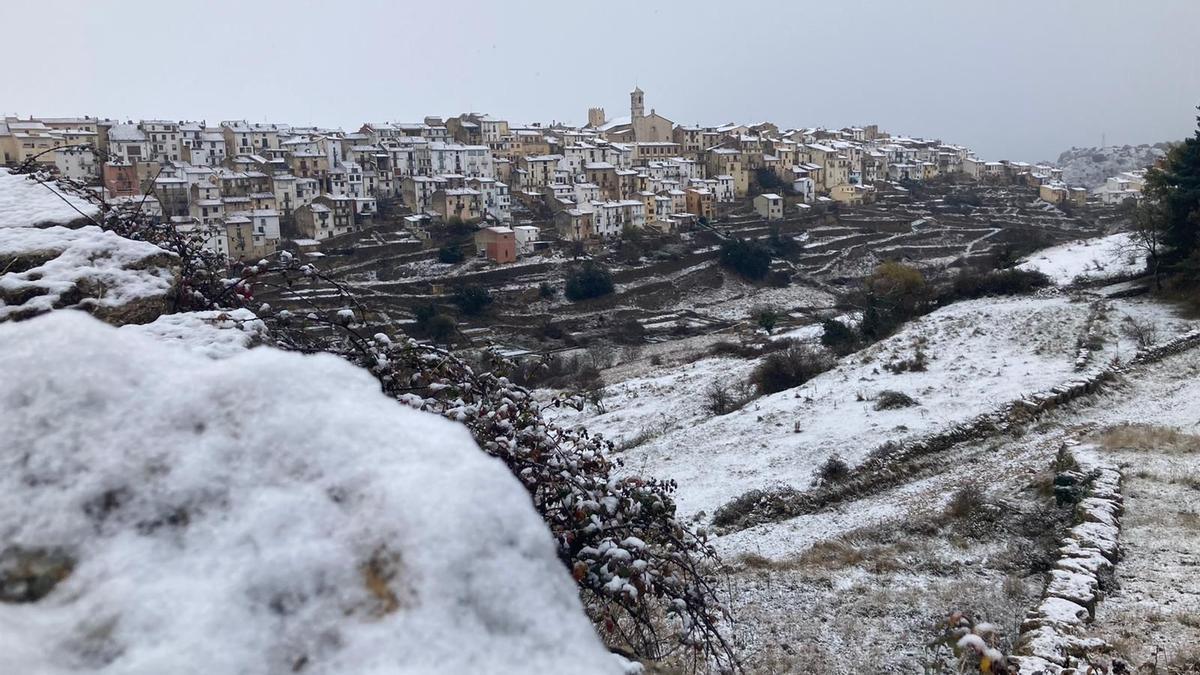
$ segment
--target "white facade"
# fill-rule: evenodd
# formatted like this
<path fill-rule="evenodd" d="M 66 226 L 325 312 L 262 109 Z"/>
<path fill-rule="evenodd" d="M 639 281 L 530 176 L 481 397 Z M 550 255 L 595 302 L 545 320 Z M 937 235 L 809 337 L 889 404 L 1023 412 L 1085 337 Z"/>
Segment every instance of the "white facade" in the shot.
<path fill-rule="evenodd" d="M 755 210 L 762 218 L 769 220 L 778 220 L 783 218 L 784 205 L 784 201 L 781 196 L 771 193 L 755 196 L 753 201 Z"/>
<path fill-rule="evenodd" d="M 539 239 L 540 233 L 539 227 L 531 226 L 517 226 L 512 228 L 515 235 L 516 251 L 516 255 L 530 255 L 533 251 L 533 243 Z"/>
<path fill-rule="evenodd" d="M 615 201 L 594 203 L 593 230 L 596 235 L 607 238 L 620 236 L 624 227 L 628 226 L 640 229 L 645 227 L 645 207 L 642 201 L 636 200 Z"/>
<path fill-rule="evenodd" d="M 60 175 L 68 179 L 81 182 L 87 182 L 95 180 L 99 175 L 101 166 L 92 150 L 88 148 L 60 148 L 55 151 L 55 164 Z"/>

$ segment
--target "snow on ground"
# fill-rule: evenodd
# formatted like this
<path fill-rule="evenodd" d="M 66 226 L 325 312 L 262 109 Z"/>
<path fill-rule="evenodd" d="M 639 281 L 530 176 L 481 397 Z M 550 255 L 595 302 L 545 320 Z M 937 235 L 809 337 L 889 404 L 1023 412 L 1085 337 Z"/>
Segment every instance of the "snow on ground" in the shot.
<path fill-rule="evenodd" d="M 0 320 L 39 313 L 66 306 L 105 311 L 134 305 L 139 301 L 164 299 L 174 287 L 173 255 L 153 244 L 126 239 L 93 225 L 76 229 L 57 226 L 45 228 L 0 228 L 0 256 L 9 266 L 0 271 Z"/>
<path fill-rule="evenodd" d="M 51 224 L 64 224 L 99 215 L 98 207 L 64 191 L 51 180 L 42 185 L 25 175 L 12 174 L 8 169 L 0 168 L 0 228 L 27 227 Z"/>
<path fill-rule="evenodd" d="M 1027 393 L 1059 384 L 1072 376 L 1076 341 L 1088 314 L 1088 304 L 1059 296 L 977 300 L 954 304 L 914 321 L 897 335 L 845 359 L 837 367 L 798 388 L 757 399 L 740 410 L 718 417 L 704 411 L 704 389 L 714 381 L 733 386 L 746 380 L 755 362 L 728 358 L 705 358 L 691 365 L 610 385 L 603 415 L 592 411 L 564 419 L 576 420 L 611 437 L 628 438 L 643 429 L 666 432 L 626 452 L 626 469 L 679 482 L 677 498 L 681 514 L 712 513 L 715 509 L 747 491 L 782 483 L 802 489 L 810 484 L 816 468 L 835 453 L 854 465 L 883 442 L 927 435 L 996 408 Z M 874 399 L 881 390 L 898 390 L 918 400 L 917 407 L 876 412 Z M 926 372 L 891 373 L 884 366 L 913 358 L 919 350 L 929 359 Z"/>
<path fill-rule="evenodd" d="M 1200 597 L 1196 584 L 1196 571 L 1200 563 L 1200 417 L 1200 350 L 1195 349 L 1142 368 L 1128 378 L 1128 384 L 1080 414 L 1075 421 L 1101 438 L 1101 458 L 1119 463 L 1123 473 L 1124 513 L 1120 538 L 1124 554 L 1116 566 L 1114 587 L 1098 604 L 1092 634 L 1111 643 L 1117 656 L 1135 667 L 1152 661 L 1184 673 L 1183 661 L 1200 662 Z M 1106 438 L 1102 432 L 1116 428 L 1119 432 Z"/>
<path fill-rule="evenodd" d="M 793 284 L 782 288 L 756 286 L 739 279 L 735 274 L 725 274 L 725 281 L 721 286 L 706 291 L 701 301 L 679 303 L 680 307 L 696 310 L 708 316 L 724 320 L 737 321 L 746 320 L 752 307 L 762 305 L 775 307 L 785 311 L 800 309 L 822 309 L 832 307 L 836 300 L 829 292 L 801 284 Z"/>
<path fill-rule="evenodd" d="M 267 333 L 266 325 L 250 310 L 242 308 L 228 311 L 214 310 L 166 314 L 147 324 L 135 324 L 123 326 L 122 330 L 139 332 L 155 338 L 160 341 L 174 343 L 190 351 L 216 359 L 229 357 L 241 352 L 263 339 Z"/>
<path fill-rule="evenodd" d="M 1145 268 L 1141 255 L 1130 250 L 1130 236 L 1127 232 L 1113 235 L 1063 244 L 1039 251 L 1029 256 L 1017 265 L 1021 269 L 1042 271 L 1058 284 L 1067 285 L 1080 278 L 1091 280 L 1135 274 Z"/>
<path fill-rule="evenodd" d="M 20 597 L 65 575 L 44 597 L 0 603 L 0 672 L 48 674 L 102 670 L 107 673 L 236 673 L 621 672 L 621 666 L 602 646 L 582 611 L 576 591 L 524 489 L 502 464 L 478 451 L 465 428 L 386 399 L 371 376 L 331 355 L 304 356 L 261 347 L 218 361 L 132 331 L 114 329 L 80 312 L 62 311 L 23 322 L 0 324 L 0 449 L 0 565 L 0 592 Z"/>

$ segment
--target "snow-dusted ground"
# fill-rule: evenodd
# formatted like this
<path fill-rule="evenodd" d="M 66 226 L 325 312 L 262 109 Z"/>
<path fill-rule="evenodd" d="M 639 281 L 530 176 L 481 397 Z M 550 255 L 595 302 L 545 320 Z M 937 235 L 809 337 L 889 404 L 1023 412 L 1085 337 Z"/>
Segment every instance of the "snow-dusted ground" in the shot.
<path fill-rule="evenodd" d="M 704 410 L 705 390 L 711 383 L 737 384 L 745 381 L 755 364 L 750 360 L 707 357 L 684 367 L 653 369 L 645 375 L 609 385 L 603 415 L 592 410 L 566 417 L 620 441 L 645 430 L 659 435 L 625 453 L 628 470 L 678 481 L 680 513 L 691 515 L 701 511 L 711 515 L 715 509 L 747 491 L 782 483 L 803 489 L 811 483 L 815 468 L 835 453 L 854 465 L 883 442 L 925 435 L 993 409 L 1024 394 L 1062 382 L 1072 374 L 1077 340 L 1088 313 L 1088 304 L 1060 296 L 1040 298 L 984 299 L 954 304 L 919 319 L 893 337 L 843 360 L 836 369 L 818 376 L 800 388 L 760 398 L 740 410 L 718 417 Z M 883 390 L 901 391 L 920 403 L 907 409 L 875 411 L 875 396 Z M 919 349 L 929 358 L 926 372 L 891 373 L 883 366 L 913 357 Z"/>
<path fill-rule="evenodd" d="M 1193 350 L 1135 370 L 1099 397 L 1049 414 L 1021 438 L 1000 437 L 956 447 L 940 472 L 827 510 L 718 537 L 717 551 L 735 564 L 730 603 L 739 611 L 741 635 L 750 670 L 829 673 L 873 672 L 886 661 L 898 672 L 922 672 L 923 647 L 938 620 L 951 610 L 965 610 L 1006 627 L 1006 640 L 1015 639 L 1018 622 L 1042 591 L 1042 575 L 1028 571 L 1021 577 L 1003 568 L 1024 555 L 1037 559 L 1036 547 L 996 535 L 958 540 L 944 511 L 950 495 L 964 486 L 1008 503 L 1007 510 L 1030 510 L 1064 439 L 1088 437 L 1119 424 L 1150 424 L 1200 435 L 1200 350 Z M 1200 532 L 1198 444 L 1188 452 L 1166 452 L 1143 448 L 1101 454 L 1120 463 L 1125 473 L 1126 511 L 1121 539 L 1127 553 L 1117 567 L 1115 589 L 1099 601 L 1093 633 L 1112 644 L 1117 656 L 1133 666 L 1154 661 L 1158 649 L 1160 664 L 1196 656 L 1195 645 L 1200 638 L 1200 605 L 1194 581 Z M 1127 314 L 1158 327 L 1160 343 L 1196 327 L 1196 322 L 1180 318 L 1174 308 L 1148 299 L 1113 300 L 1101 322 L 1104 332 L 1116 333 Z M 834 554 L 811 556 L 814 545 L 827 546 Z M 920 532 L 892 538 L 882 533 L 913 530 Z M 1135 347 L 1128 345 L 1118 350 L 1127 360 Z"/>
<path fill-rule="evenodd" d="M 732 629 L 750 672 L 836 673 L 857 672 L 919 672 L 928 655 L 923 649 L 946 613 L 959 608 L 1004 627 L 1004 648 L 1009 648 L 1025 611 L 1039 603 L 1044 581 L 1035 561 L 1053 552 L 1058 540 L 1034 541 L 1048 524 L 1037 510 L 1053 503 L 1044 490 L 1062 440 L 1124 422 L 1147 422 L 1200 431 L 1200 350 L 1140 369 L 1101 397 L 1050 414 L 1018 438 L 1003 436 L 955 447 L 938 472 L 814 513 L 718 536 L 713 543 L 731 569 L 729 602 L 739 621 Z M 754 366 L 751 360 L 712 358 L 636 371 L 629 364 L 604 373 L 610 383 L 604 415 L 590 409 L 573 417 L 622 441 L 645 430 L 647 440 L 623 453 L 627 470 L 677 479 L 681 514 L 707 512 L 749 489 L 781 481 L 805 489 L 817 464 L 834 451 L 853 461 L 885 440 L 931 433 L 1020 396 L 1073 379 L 1077 342 L 1099 295 L 978 299 L 942 308 L 800 389 L 757 400 L 741 411 L 715 418 L 703 410 L 703 390 L 712 382 L 740 383 Z M 1178 457 L 1171 466 L 1146 468 L 1176 481 L 1162 502 L 1153 499 L 1160 486 L 1127 494 L 1129 533 L 1128 544 L 1143 562 L 1117 565 L 1124 594 L 1102 600 L 1097 632 L 1135 642 L 1164 644 L 1175 653 L 1200 637 L 1187 579 L 1196 546 L 1194 531 L 1159 543 L 1150 523 L 1159 518 L 1177 528 L 1193 525 L 1194 457 Z M 1129 329 L 1130 318 L 1150 330 L 1153 343 L 1165 341 L 1200 325 L 1150 297 L 1104 300 L 1095 319 L 1096 362 L 1129 361 L 1140 345 Z M 945 515 L 951 496 L 965 486 L 1029 522 L 1026 539 L 1007 532 L 964 533 L 965 524 Z M 869 397 L 887 387 L 919 399 L 920 407 L 879 412 L 855 393 Z M 928 371 L 895 375 L 879 367 L 893 358 L 909 356 L 918 340 L 930 358 Z M 810 339 L 818 334 L 810 328 L 793 331 L 795 338 Z M 1152 632 L 1169 620 L 1161 635 Z"/>
<path fill-rule="evenodd" d="M 166 314 L 149 323 L 122 326 L 122 330 L 138 332 L 155 338 L 160 341 L 176 344 L 192 352 L 215 358 L 226 358 L 242 352 L 257 341 L 261 341 L 266 334 L 266 325 L 252 312 L 244 308 L 227 311 L 214 310 Z"/>
<path fill-rule="evenodd" d="M 33 578 L 64 577 L 37 602 L 0 602 L 0 673 L 267 673 L 622 672 L 622 666 L 601 644 L 582 611 L 577 592 L 525 490 L 502 463 L 478 451 L 465 428 L 386 399 L 371 375 L 331 355 L 302 356 L 261 347 L 216 360 L 155 338 L 156 330 L 114 329 L 80 312 L 60 311 L 24 322 L 0 324 L 0 553 L 4 594 L 26 592 L 12 577 L 44 563 L 48 570 Z"/>
<path fill-rule="evenodd" d="M 1114 590 L 1099 602 L 1092 634 L 1112 644 L 1116 656 L 1135 666 L 1152 661 L 1184 673 L 1185 662 L 1200 663 L 1200 588 L 1197 584 L 1197 570 L 1200 566 L 1200 351 L 1193 350 L 1149 366 L 1130 378 L 1126 387 L 1081 414 L 1077 422 L 1093 433 L 1128 425 L 1146 425 L 1158 429 L 1135 428 L 1103 442 L 1101 456 L 1122 466 L 1125 508 L 1120 539 L 1124 554 L 1116 568 Z M 1178 437 L 1163 429 L 1180 431 Z"/>
<path fill-rule="evenodd" d="M 1039 251 L 1022 260 L 1017 266 L 1021 269 L 1042 271 L 1058 284 L 1067 285 L 1078 279 L 1093 280 L 1134 274 L 1145 268 L 1142 255 L 1132 249 L 1130 236 L 1127 232 L 1113 235 L 1067 243 Z"/>
<path fill-rule="evenodd" d="M 0 168 L 0 228 L 21 227 L 69 223 L 98 215 L 98 207 L 72 194 L 63 192 L 53 181 L 47 181 L 42 185 L 25 175 L 16 175 L 4 168 Z"/>

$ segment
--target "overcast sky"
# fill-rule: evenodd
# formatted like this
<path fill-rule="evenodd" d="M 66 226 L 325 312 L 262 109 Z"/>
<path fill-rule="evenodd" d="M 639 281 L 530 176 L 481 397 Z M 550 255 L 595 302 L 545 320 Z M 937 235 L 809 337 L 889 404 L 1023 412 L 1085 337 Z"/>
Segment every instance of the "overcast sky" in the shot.
<path fill-rule="evenodd" d="M 0 81 L 0 112 L 24 115 L 275 121 L 356 128 L 364 121 L 407 121 L 474 110 L 516 121 L 585 121 L 588 106 L 603 106 L 610 117 L 628 115 L 628 93 L 636 84 L 646 91 L 646 106 L 681 124 L 771 120 L 783 127 L 876 124 L 889 131 L 967 144 L 987 159 L 1050 160 L 1072 145 L 1131 144 L 1177 139 L 1191 133 L 1200 92 L 1200 0 L 951 0 L 780 2 L 638 1 L 572 2 L 439 2 L 248 0 L 208 2 L 45 0 L 25 8 L 44 21 L 37 30 L 5 30 L 9 66 Z"/>

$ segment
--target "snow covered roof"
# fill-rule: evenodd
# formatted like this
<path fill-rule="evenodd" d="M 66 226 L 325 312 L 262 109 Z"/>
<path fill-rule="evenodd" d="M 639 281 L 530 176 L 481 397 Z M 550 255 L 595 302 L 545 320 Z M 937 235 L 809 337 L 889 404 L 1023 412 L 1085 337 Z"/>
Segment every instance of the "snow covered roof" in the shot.
<path fill-rule="evenodd" d="M 632 122 L 631 116 L 622 116 L 609 120 L 598 128 L 599 131 L 610 131 L 622 126 L 629 126 Z"/>
<path fill-rule="evenodd" d="M 108 134 L 108 138 L 110 142 L 138 142 L 145 141 L 146 137 L 143 131 L 135 125 L 131 124 L 120 124 L 110 127 Z"/>

